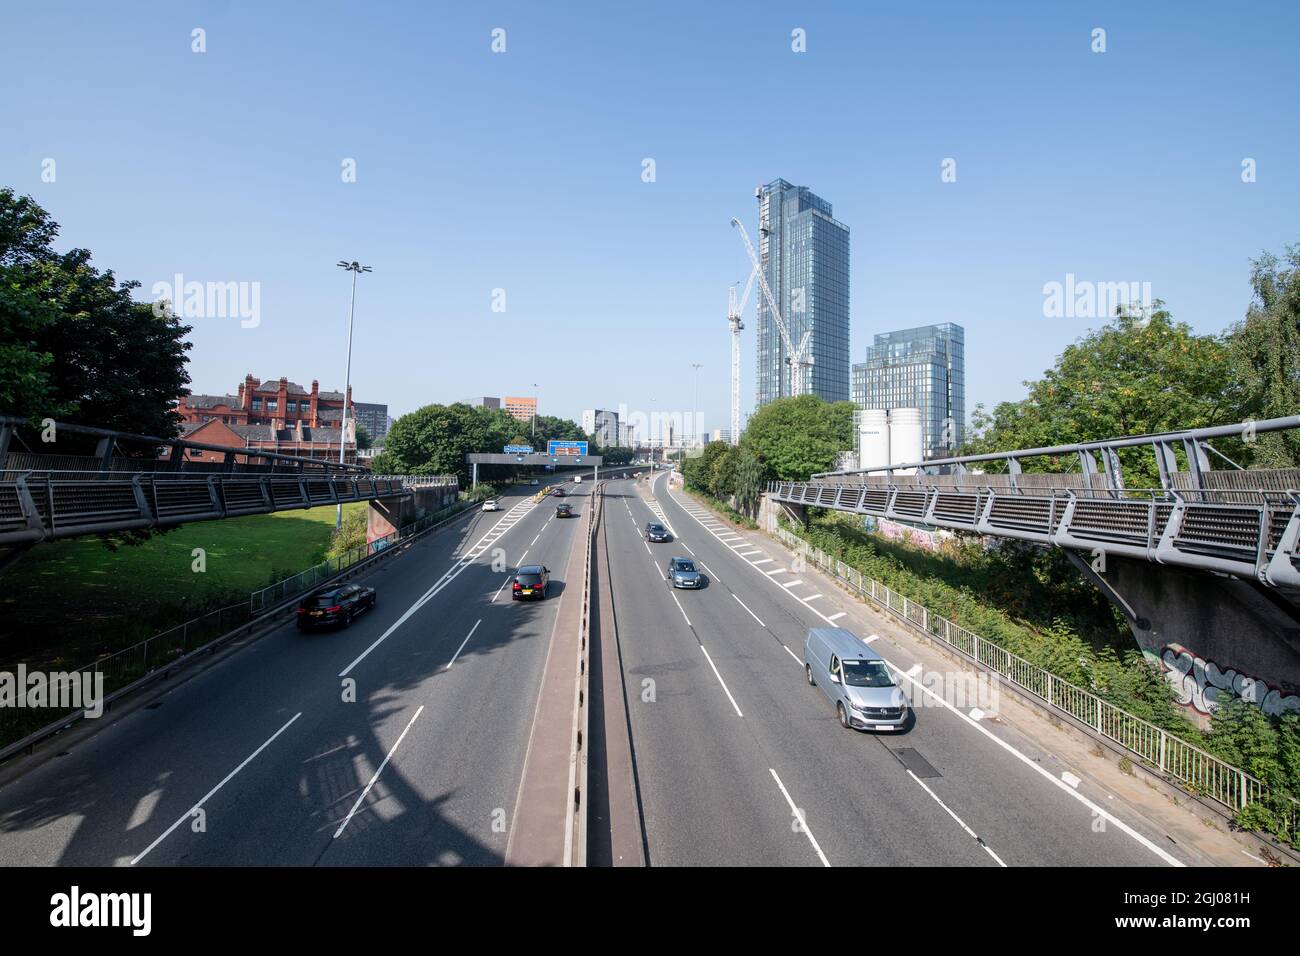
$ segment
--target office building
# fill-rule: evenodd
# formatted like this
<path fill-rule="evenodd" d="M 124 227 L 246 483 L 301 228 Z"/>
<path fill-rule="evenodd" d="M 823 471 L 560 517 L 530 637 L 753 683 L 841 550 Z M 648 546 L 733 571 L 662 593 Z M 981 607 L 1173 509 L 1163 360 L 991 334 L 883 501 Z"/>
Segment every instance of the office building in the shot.
<path fill-rule="evenodd" d="M 581 427 L 584 433 L 594 437 L 596 444 L 602 447 L 614 447 L 620 445 L 620 430 L 618 413 L 614 411 L 595 409 L 586 409 L 581 414 Z"/>
<path fill-rule="evenodd" d="M 787 325 L 790 341 L 797 351 L 807 334 L 807 356 L 813 364 L 804 368 L 803 392 L 815 394 L 830 402 L 850 399 L 849 280 L 849 227 L 833 218 L 831 204 L 805 188 L 780 179 L 757 189 L 759 208 L 759 257 L 772 296 Z M 757 405 L 792 394 L 790 359 L 766 299 L 760 295 L 758 303 L 757 350 Z"/>
<path fill-rule="evenodd" d="M 483 397 L 475 397 L 462 400 L 462 403 L 474 407 L 480 407 L 490 409 L 501 409 L 501 399 L 498 397 L 481 396 Z"/>
<path fill-rule="evenodd" d="M 504 405 L 507 412 L 518 421 L 531 423 L 537 414 L 538 402 L 536 397 L 517 397 L 505 396 Z"/>
<path fill-rule="evenodd" d="M 921 410 L 922 450 L 925 458 L 944 457 L 963 443 L 965 415 L 964 362 L 964 329 L 952 322 L 876 334 L 873 345 L 867 349 L 866 362 L 853 365 L 853 401 L 860 409 L 887 411 L 899 408 L 917 408 Z"/>
<path fill-rule="evenodd" d="M 357 425 L 365 430 L 374 444 L 381 445 L 388 432 L 391 419 L 388 414 L 388 408 L 386 404 L 356 402 L 352 406 Z"/>

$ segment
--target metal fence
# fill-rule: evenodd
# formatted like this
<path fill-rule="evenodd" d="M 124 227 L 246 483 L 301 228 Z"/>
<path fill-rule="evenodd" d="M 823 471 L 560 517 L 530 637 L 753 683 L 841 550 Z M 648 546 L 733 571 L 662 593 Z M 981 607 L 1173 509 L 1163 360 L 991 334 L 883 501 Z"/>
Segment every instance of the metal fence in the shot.
<path fill-rule="evenodd" d="M 941 641 L 1087 728 L 1097 735 L 1111 741 L 1196 794 L 1214 801 L 1234 813 L 1270 795 L 1260 780 L 1165 730 L 1114 705 L 942 617 L 817 548 L 780 525 L 773 531 L 777 539 L 818 567 L 924 635 Z M 1284 813 L 1285 836 L 1294 842 L 1300 835 L 1300 803 L 1290 799 Z"/>
<path fill-rule="evenodd" d="M 281 604 L 364 560 L 380 554 L 401 541 L 407 541 L 471 509 L 476 502 L 459 502 L 432 513 L 368 545 L 356 548 L 269 587 L 251 593 L 249 599 L 210 612 L 177 625 L 118 651 L 107 654 L 84 666 L 58 672 L 76 680 L 87 674 L 93 680 L 102 674 L 104 695 L 108 696 L 138 680 L 170 665 L 218 638 L 228 634 Z M 12 748 L 7 745 L 41 731 L 53 731 L 62 721 L 74 719 L 80 711 L 73 709 L 59 711 L 48 707 L 34 708 L 0 707 L 0 759 L 4 759 Z"/>

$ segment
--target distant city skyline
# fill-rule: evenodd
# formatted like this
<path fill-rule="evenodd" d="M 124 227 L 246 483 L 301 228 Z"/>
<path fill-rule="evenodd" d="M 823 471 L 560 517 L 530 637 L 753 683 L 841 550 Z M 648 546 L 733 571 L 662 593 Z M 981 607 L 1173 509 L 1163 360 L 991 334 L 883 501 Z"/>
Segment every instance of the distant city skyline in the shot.
<path fill-rule="evenodd" d="M 191 52 L 192 9 L 168 6 L 134 19 L 105 6 L 21 5 L 8 9 L 0 49 L 8 81 L 0 90 L 8 134 L 0 158 L 0 182 L 33 196 L 61 226 L 56 248 L 83 247 L 146 300 L 157 282 L 237 283 L 259 315 L 192 317 L 191 388 L 218 391 L 244 375 L 249 357 L 344 384 L 350 280 L 334 263 L 357 258 L 375 270 L 358 278 L 351 382 L 355 396 L 383 399 L 394 416 L 477 392 L 539 394 L 541 412 L 574 420 L 599 397 L 641 412 L 691 412 L 699 362 L 699 408 L 706 430 L 730 425 L 727 289 L 751 269 L 729 219 L 755 226 L 754 187 L 782 177 L 833 201 L 834 217 L 852 227 L 850 357 L 860 356 L 875 334 L 943 318 L 967 329 L 967 407 L 1019 399 L 1065 347 L 1107 320 L 1099 311 L 1045 313 L 1047 284 L 1139 282 L 1198 332 L 1219 332 L 1242 318 L 1250 300 L 1249 259 L 1300 240 L 1300 127 L 1285 122 L 1298 74 L 1287 40 L 1300 26 L 1300 7 L 1266 3 L 1258 17 L 1228 8 L 1166 8 L 1098 3 L 1085 16 L 1064 4 L 997 8 L 945 2 L 922 9 L 720 4 L 617 9 L 582 3 L 556 8 L 503 3 L 492 14 L 458 7 L 376 9 L 363 18 L 303 16 L 291 7 L 205 6 L 206 53 Z M 742 335 L 742 409 L 753 413 L 758 327 L 752 294 Z M 119 122 L 123 102 L 148 123 L 164 117 L 171 150 Z M 1108 29 L 1107 53 L 1091 52 L 1092 18 Z M 508 53 L 492 54 L 490 29 L 508 31 Z M 793 27 L 806 31 L 806 53 L 790 49 Z M 761 104 L 765 135 L 753 136 L 753 105 Z"/>

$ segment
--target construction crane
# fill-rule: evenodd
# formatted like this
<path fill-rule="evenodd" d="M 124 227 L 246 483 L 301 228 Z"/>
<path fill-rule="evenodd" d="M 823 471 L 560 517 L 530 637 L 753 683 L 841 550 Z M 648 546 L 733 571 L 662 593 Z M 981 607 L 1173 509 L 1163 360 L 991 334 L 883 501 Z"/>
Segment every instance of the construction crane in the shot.
<path fill-rule="evenodd" d="M 737 304 L 736 285 L 729 287 L 728 314 L 729 329 L 731 336 L 731 391 L 730 444 L 738 444 L 740 432 L 740 333 L 744 328 L 742 316 L 752 289 L 757 269 L 752 269 L 741 298 Z"/>
<path fill-rule="evenodd" d="M 804 394 L 805 369 L 812 367 L 813 361 L 807 353 L 811 330 L 805 331 L 797 349 L 793 346 L 787 326 L 770 290 L 757 255 L 742 223 L 733 217 L 731 221 L 732 226 L 738 228 L 764 296 L 772 313 L 782 341 L 786 355 L 785 360 L 791 367 L 791 394 L 795 396 Z"/>

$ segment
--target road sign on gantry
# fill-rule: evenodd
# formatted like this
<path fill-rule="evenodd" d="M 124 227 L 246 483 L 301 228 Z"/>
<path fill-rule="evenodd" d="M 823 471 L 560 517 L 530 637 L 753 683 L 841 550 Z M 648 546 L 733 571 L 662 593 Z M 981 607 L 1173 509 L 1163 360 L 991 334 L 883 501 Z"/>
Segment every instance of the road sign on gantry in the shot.
<path fill-rule="evenodd" d="M 563 456 L 584 457 L 588 456 L 588 441 L 566 441 L 550 440 L 547 445 L 547 454 L 551 456 Z"/>

